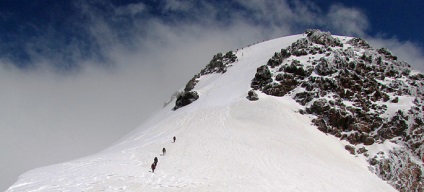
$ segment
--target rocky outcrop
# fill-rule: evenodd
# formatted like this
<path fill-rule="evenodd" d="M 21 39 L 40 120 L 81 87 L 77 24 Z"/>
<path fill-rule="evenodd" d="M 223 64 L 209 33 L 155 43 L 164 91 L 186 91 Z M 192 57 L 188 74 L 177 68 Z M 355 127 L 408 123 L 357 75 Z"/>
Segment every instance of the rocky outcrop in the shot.
<path fill-rule="evenodd" d="M 257 72 L 255 75 L 254 79 L 252 80 L 251 87 L 255 89 L 258 89 L 266 85 L 271 82 L 272 82 L 271 75 L 271 73 L 267 65 L 264 65 L 257 68 Z"/>
<path fill-rule="evenodd" d="M 352 39 L 347 41 L 347 44 L 349 44 L 355 47 L 357 47 L 367 49 L 371 48 L 371 47 L 368 43 L 368 42 L 360 38 L 352 38 Z"/>
<path fill-rule="evenodd" d="M 279 65 L 283 62 L 283 60 L 291 56 L 291 53 L 285 49 L 282 49 L 281 52 L 276 52 L 272 58 L 268 60 L 267 65 L 271 67 L 272 68 Z"/>
<path fill-rule="evenodd" d="M 345 148 L 348 152 L 349 150 L 349 154 L 350 152 L 353 156 L 354 155 L 356 154 L 355 149 L 354 147 L 350 145 L 346 145 Z"/>
<path fill-rule="evenodd" d="M 173 106 L 173 110 L 176 110 L 189 104 L 195 101 L 199 98 L 199 94 L 195 91 L 193 91 L 201 76 L 210 74 L 215 73 L 224 73 L 226 72 L 228 67 L 231 67 L 233 63 L 237 62 L 237 57 L 231 50 L 224 55 L 221 53 L 214 55 L 212 59 L 200 73 L 195 75 L 186 85 L 183 91 L 178 93 L 175 97 L 176 98 L 176 102 L 174 108 Z"/>
<path fill-rule="evenodd" d="M 248 93 L 247 99 L 249 99 L 251 101 L 255 101 L 259 99 L 258 95 L 257 94 L 254 90 L 250 90 Z"/>
<path fill-rule="evenodd" d="M 368 160 L 371 165 L 372 170 L 383 179 L 389 181 L 389 183 L 401 192 L 408 192 L 412 191 L 417 192 L 424 192 L 424 183 L 423 179 L 424 177 L 423 173 L 422 166 L 418 160 L 418 162 L 409 155 L 408 155 L 406 151 L 403 151 L 395 149 L 386 154 L 383 152 L 378 153 L 373 157 Z"/>
<path fill-rule="evenodd" d="M 366 41 L 360 38 L 334 37 L 330 33 L 317 30 L 306 30 L 306 37 L 298 40 L 288 47 L 283 48 L 268 61 L 267 65 L 261 66 L 252 81 L 251 88 L 273 96 L 282 96 L 289 95 L 305 108 L 298 112 L 310 114 L 316 117 L 313 122 L 321 131 L 347 141 L 351 144 L 345 147 L 350 153 L 364 156 L 369 159 L 370 167 L 375 173 L 401 191 L 423 191 L 424 149 L 424 101 L 424 75 L 413 71 L 407 63 L 400 61 L 388 50 L 384 48 L 373 50 Z M 389 151 L 390 155 L 371 154 L 367 148 L 372 145 L 379 145 L 389 141 L 398 147 Z M 411 103 L 409 108 L 401 107 L 401 103 Z M 395 107 L 399 110 L 394 113 L 392 112 Z"/>
<path fill-rule="evenodd" d="M 196 79 L 200 78 L 200 74 L 198 74 L 194 76 L 186 85 L 184 89 L 185 92 L 188 92 L 194 89 L 195 86 L 198 82 L 198 80 Z"/>
<path fill-rule="evenodd" d="M 213 58 L 205 68 L 201 70 L 200 74 L 203 75 L 214 73 L 225 73 L 230 65 L 230 64 L 235 62 L 237 59 L 237 57 L 231 50 L 224 55 L 221 53 L 219 53 L 213 56 Z"/>
<path fill-rule="evenodd" d="M 393 55 L 392 54 L 389 50 L 385 48 L 382 48 L 377 50 L 378 52 L 379 53 L 383 55 L 385 55 L 383 56 L 387 59 L 393 60 L 397 60 L 397 57 Z"/>
<path fill-rule="evenodd" d="M 176 104 L 173 110 L 177 110 L 177 109 L 185 106 L 188 105 L 198 99 L 199 97 L 198 93 L 195 91 L 190 91 L 188 92 L 184 92 L 180 95 L 178 96 L 176 100 Z"/>
<path fill-rule="evenodd" d="M 317 75 L 325 76 L 330 75 L 336 72 L 337 71 L 334 66 L 333 67 L 331 63 L 329 63 L 329 61 L 322 57 L 318 62 L 318 63 L 315 67 L 315 73 L 319 74 Z"/>
<path fill-rule="evenodd" d="M 339 47 L 343 46 L 342 41 L 341 43 L 340 39 L 333 37 L 330 32 L 323 32 L 319 30 L 315 29 L 309 29 L 311 30 L 306 30 L 305 33 L 307 35 L 308 39 L 309 40 L 316 44 L 333 47 L 337 46 Z"/>

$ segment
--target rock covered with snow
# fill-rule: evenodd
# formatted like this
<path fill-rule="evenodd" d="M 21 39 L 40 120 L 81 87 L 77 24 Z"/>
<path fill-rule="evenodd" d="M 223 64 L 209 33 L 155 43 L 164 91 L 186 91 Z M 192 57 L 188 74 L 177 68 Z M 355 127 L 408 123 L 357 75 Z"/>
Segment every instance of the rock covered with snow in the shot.
<path fill-rule="evenodd" d="M 333 135 L 349 142 L 352 145 L 345 145 L 347 150 L 354 155 L 356 149 L 360 150 L 360 154 L 369 159 L 372 170 L 383 179 L 388 181 L 400 191 L 422 191 L 424 187 L 423 175 L 424 167 L 424 120 L 423 116 L 424 106 L 424 83 L 423 74 L 413 71 L 407 63 L 400 61 L 386 48 L 376 50 L 372 49 L 366 41 L 358 38 L 353 38 L 332 36 L 329 32 L 322 32 L 318 30 L 308 30 L 304 33 L 308 36 L 298 40 L 288 47 L 284 47 L 271 58 L 267 64 L 258 68 L 258 72 L 252 80 L 251 87 L 266 94 L 274 96 L 284 96 L 289 95 L 305 108 L 299 112 L 310 114 L 316 117 L 313 122 L 321 131 Z M 368 152 L 368 148 L 385 142 L 391 142 L 396 144 L 396 148 L 380 156 L 375 152 Z M 258 81 L 258 76 L 262 78 L 263 71 L 273 74 L 264 81 Z"/>
<path fill-rule="evenodd" d="M 249 99 L 251 101 L 255 101 L 259 99 L 258 95 L 257 94 L 254 90 L 250 90 L 248 93 L 247 99 Z"/>
<path fill-rule="evenodd" d="M 176 104 L 173 110 L 177 110 L 178 108 L 183 107 L 190 104 L 191 103 L 198 99 L 199 97 L 198 93 L 194 91 L 187 91 L 189 92 L 184 92 L 180 95 L 178 96 L 176 100 Z"/>
<path fill-rule="evenodd" d="M 254 78 L 252 81 L 252 88 L 258 88 L 263 86 L 271 82 L 272 82 L 271 76 L 271 72 L 270 71 L 266 65 L 264 65 L 257 68 L 257 73 L 256 73 Z"/>
<path fill-rule="evenodd" d="M 203 75 L 214 73 L 225 73 L 228 67 L 230 67 L 232 63 L 236 62 L 237 58 L 237 57 L 231 50 L 224 55 L 221 53 L 219 53 L 213 56 L 213 58 L 210 62 L 205 68 L 201 70 L 200 74 Z"/>

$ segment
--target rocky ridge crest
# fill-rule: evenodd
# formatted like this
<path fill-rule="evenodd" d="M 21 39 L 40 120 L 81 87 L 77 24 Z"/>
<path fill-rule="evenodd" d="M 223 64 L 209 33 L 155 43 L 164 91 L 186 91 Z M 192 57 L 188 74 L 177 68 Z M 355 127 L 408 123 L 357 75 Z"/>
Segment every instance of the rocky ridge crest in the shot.
<path fill-rule="evenodd" d="M 406 62 L 400 61 L 388 50 L 384 48 L 374 50 L 364 39 L 333 36 L 328 32 L 324 32 L 317 30 L 307 30 L 304 38 L 299 39 L 290 46 L 274 54 L 265 65 L 258 67 L 257 72 L 251 83 L 251 88 L 269 95 L 281 97 L 288 95 L 304 106 L 300 113 L 314 116 L 313 123 L 323 132 L 349 142 L 346 148 L 350 153 L 364 157 L 370 164 L 370 170 L 400 191 L 424 191 L 424 120 L 423 116 L 424 106 L 424 75 L 413 70 Z M 373 150 L 378 145 L 388 145 L 392 146 L 388 152 Z"/>
<path fill-rule="evenodd" d="M 199 94 L 195 91 L 193 91 L 194 87 L 195 87 L 199 80 L 198 80 L 201 76 L 214 73 L 224 73 L 226 72 L 228 67 L 231 67 L 233 63 L 237 61 L 237 57 L 231 50 L 224 55 L 222 53 L 218 53 L 214 55 L 212 59 L 201 72 L 195 75 L 186 85 L 183 91 L 179 92 L 177 92 L 175 98 L 176 98 L 176 102 L 174 107 L 173 110 L 176 110 L 189 104 L 195 101 L 199 98 Z"/>

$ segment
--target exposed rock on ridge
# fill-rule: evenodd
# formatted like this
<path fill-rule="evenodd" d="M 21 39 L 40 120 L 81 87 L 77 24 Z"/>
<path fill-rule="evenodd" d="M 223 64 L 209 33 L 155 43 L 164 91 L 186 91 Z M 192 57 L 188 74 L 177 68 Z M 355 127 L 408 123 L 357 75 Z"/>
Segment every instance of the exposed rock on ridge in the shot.
<path fill-rule="evenodd" d="M 176 103 L 173 109 L 174 110 L 176 110 L 187 105 L 195 101 L 199 98 L 199 94 L 195 91 L 193 91 L 193 90 L 198 82 L 198 80 L 201 76 L 214 73 L 225 73 L 227 70 L 227 68 L 232 66 L 231 64 L 237 61 L 237 57 L 231 50 L 224 55 L 221 53 L 214 55 L 212 59 L 207 66 L 203 69 L 202 69 L 200 73 L 195 75 L 186 85 L 183 91 L 178 93 L 176 97 Z"/>
<path fill-rule="evenodd" d="M 313 122 L 321 131 L 335 136 L 350 143 L 346 148 L 353 154 L 363 155 L 370 163 L 370 169 L 400 191 L 417 191 L 422 192 L 424 187 L 423 175 L 424 167 L 424 122 L 423 118 L 424 102 L 424 75 L 413 71 L 407 63 L 400 61 L 389 50 L 382 48 L 374 51 L 364 39 L 332 36 L 329 32 L 322 32 L 318 30 L 307 30 L 305 33 L 306 37 L 298 40 L 291 45 L 274 54 L 265 65 L 259 67 L 256 74 L 251 83 L 252 88 L 273 96 L 284 96 L 288 95 L 304 106 L 300 113 L 307 113 L 316 116 Z M 393 143 L 395 147 L 387 155 L 383 152 L 373 153 L 368 151 L 370 145 L 381 145 L 387 142 Z"/>

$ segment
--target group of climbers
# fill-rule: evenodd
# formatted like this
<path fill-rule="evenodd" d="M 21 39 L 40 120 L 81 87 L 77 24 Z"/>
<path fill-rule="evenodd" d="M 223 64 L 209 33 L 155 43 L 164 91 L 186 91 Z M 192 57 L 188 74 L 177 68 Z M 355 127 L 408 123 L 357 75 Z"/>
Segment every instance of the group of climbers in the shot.
<path fill-rule="evenodd" d="M 154 173 L 154 171 L 156 168 L 158 162 L 158 158 L 156 157 L 155 156 L 153 164 L 151 165 L 152 173 Z M 166 150 L 164 147 L 162 150 L 162 156 L 165 156 L 166 152 Z M 174 144 L 176 142 L 176 138 L 174 135 L 173 140 Z"/>

